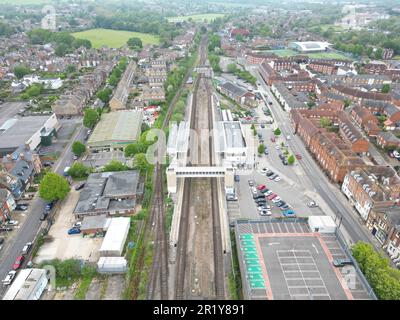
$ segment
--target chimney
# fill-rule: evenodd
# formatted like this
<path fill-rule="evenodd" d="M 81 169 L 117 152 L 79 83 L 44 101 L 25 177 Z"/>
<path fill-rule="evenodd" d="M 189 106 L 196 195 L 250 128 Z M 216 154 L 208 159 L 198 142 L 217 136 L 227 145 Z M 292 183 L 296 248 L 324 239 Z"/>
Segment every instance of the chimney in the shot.
<path fill-rule="evenodd" d="M 12 158 L 10 154 L 6 154 L 8 155 L 6 156 L 8 161 L 10 161 L 11 163 L 12 159 Z"/>
<path fill-rule="evenodd" d="M 29 144 L 25 144 L 24 149 L 27 151 L 31 150 L 30 149 Z"/>
<path fill-rule="evenodd" d="M 21 160 L 25 160 L 25 156 L 24 153 L 20 153 L 20 157 L 19 155 L 20 159 Z"/>

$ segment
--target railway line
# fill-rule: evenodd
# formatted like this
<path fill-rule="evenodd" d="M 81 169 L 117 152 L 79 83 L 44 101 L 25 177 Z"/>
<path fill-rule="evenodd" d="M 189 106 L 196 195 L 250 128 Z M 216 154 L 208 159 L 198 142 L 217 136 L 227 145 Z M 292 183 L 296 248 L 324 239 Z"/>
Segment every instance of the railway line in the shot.
<path fill-rule="evenodd" d="M 177 245 L 176 260 L 175 299 L 180 300 L 190 297 L 190 288 L 188 288 L 188 273 L 193 272 L 190 267 L 193 263 L 187 259 L 193 258 L 188 256 L 188 249 L 189 239 L 190 231 L 197 232 L 189 229 L 193 229 L 200 228 L 191 219 L 190 212 L 192 204 L 192 200 L 195 196 L 196 186 L 193 178 L 186 178 L 184 184 L 183 199 L 181 211 L 181 218 L 179 228 L 179 237 Z M 213 256 L 203 257 L 203 259 L 213 259 L 213 279 L 211 279 L 213 296 L 203 296 L 203 298 L 209 298 L 224 299 L 225 295 L 223 257 L 221 227 L 219 212 L 217 182 L 217 178 L 208 178 L 206 184 L 209 191 L 211 208 L 207 208 L 207 212 L 211 212 L 211 216 L 207 217 L 211 221 L 212 239 L 212 248 Z M 208 117 L 207 122 L 208 130 L 212 131 L 213 127 L 212 98 L 212 88 L 208 80 L 201 73 L 196 80 L 194 85 L 192 111 L 190 121 L 190 128 L 194 130 L 200 129 L 196 114 L 206 105 Z M 208 141 L 208 163 L 202 163 L 201 165 L 213 166 L 215 163 L 214 155 L 213 138 L 210 134 Z M 207 42 L 204 36 L 201 43 L 200 58 L 200 65 L 204 66 L 207 62 Z M 191 166 L 196 165 L 189 160 L 186 166 Z M 188 150 L 188 159 L 191 158 L 190 150 Z"/>

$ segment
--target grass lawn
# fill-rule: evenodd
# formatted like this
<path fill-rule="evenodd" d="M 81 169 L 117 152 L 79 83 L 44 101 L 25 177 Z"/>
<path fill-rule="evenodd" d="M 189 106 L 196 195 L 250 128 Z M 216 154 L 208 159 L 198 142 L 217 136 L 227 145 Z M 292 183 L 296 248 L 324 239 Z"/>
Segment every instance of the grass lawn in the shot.
<path fill-rule="evenodd" d="M 321 58 L 334 59 L 338 59 L 349 60 L 349 58 L 339 53 L 333 52 L 317 52 L 319 53 L 314 53 L 304 54 L 312 58 Z M 295 51 L 288 49 L 284 49 L 280 50 L 272 50 L 264 51 L 268 53 L 273 53 L 279 56 L 280 57 L 288 57 L 301 54 Z"/>
<path fill-rule="evenodd" d="M 129 38 L 136 37 L 140 38 L 144 44 L 159 44 L 159 38 L 157 35 L 135 32 L 116 30 L 102 29 L 92 29 L 80 32 L 74 33 L 72 35 L 77 38 L 90 40 L 94 48 L 99 48 L 104 45 L 114 48 L 118 48 L 122 46 L 126 43 Z"/>
<path fill-rule="evenodd" d="M 171 22 L 175 22 L 186 21 L 190 18 L 191 18 L 196 22 L 202 21 L 204 20 L 211 21 L 219 17 L 223 17 L 225 15 L 223 14 L 215 14 L 211 13 L 209 14 L 199 14 L 186 16 L 182 16 L 172 17 L 168 18 L 168 21 Z"/>

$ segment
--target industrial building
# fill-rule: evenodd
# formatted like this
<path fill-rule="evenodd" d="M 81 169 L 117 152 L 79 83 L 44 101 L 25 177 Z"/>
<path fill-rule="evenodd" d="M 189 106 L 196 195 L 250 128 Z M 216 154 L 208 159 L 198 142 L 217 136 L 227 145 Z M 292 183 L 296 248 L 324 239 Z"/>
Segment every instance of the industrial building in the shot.
<path fill-rule="evenodd" d="M 127 262 L 125 258 L 123 257 L 100 257 L 100 258 L 97 264 L 98 270 L 99 273 L 104 274 L 116 274 L 125 273 L 127 269 Z"/>
<path fill-rule="evenodd" d="M 246 161 L 248 149 L 244 136 L 241 124 L 239 121 L 225 121 L 217 123 L 217 129 L 215 133 L 218 135 L 218 139 L 215 139 L 216 143 L 215 143 L 217 150 L 221 153 L 226 165 L 233 165 L 244 164 Z M 227 119 L 231 119 L 233 117 L 228 113 Z"/>
<path fill-rule="evenodd" d="M 27 269 L 21 270 L 8 290 L 4 296 L 2 300 L 39 300 L 42 294 L 48 283 L 47 273 L 45 269 Z"/>
<path fill-rule="evenodd" d="M 141 132 L 141 126 L 143 118 L 143 111 L 130 111 L 126 110 L 103 114 L 101 119 L 95 128 L 87 143 L 88 148 L 93 152 L 104 151 L 122 151 L 126 145 L 131 144 L 138 140 Z"/>
<path fill-rule="evenodd" d="M 29 116 L 18 119 L 14 118 L 8 120 L 0 126 L 0 157 L 5 156 L 8 154 L 12 154 L 15 150 L 21 146 L 25 146 L 31 150 L 35 150 L 40 144 L 45 145 L 50 145 L 53 138 L 60 127 L 60 125 L 55 114 L 47 116 Z"/>
<path fill-rule="evenodd" d="M 309 53 L 326 51 L 331 45 L 331 44 L 327 42 L 309 41 L 307 42 L 293 42 L 289 44 L 289 48 L 302 53 Z"/>
<path fill-rule="evenodd" d="M 136 196 L 143 194 L 143 183 L 139 183 L 140 173 L 136 170 L 129 171 L 93 173 L 88 178 L 84 188 L 80 193 L 79 199 L 74 211 L 78 218 L 91 215 L 101 215 L 130 214 L 134 213 L 136 202 Z M 100 218 L 96 223 L 92 222 L 98 227 L 92 228 L 88 225 L 88 230 L 104 227 Z"/>
<path fill-rule="evenodd" d="M 101 257 L 120 257 L 122 254 L 128 234 L 130 227 L 130 217 L 119 217 L 111 219 L 111 221 L 99 251 Z"/>

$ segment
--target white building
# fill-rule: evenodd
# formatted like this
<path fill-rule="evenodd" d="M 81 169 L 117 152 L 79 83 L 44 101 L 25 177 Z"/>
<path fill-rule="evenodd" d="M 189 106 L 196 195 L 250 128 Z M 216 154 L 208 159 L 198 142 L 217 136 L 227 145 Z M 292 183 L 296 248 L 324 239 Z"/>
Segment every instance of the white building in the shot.
<path fill-rule="evenodd" d="M 106 234 L 103 241 L 99 251 L 102 257 L 110 257 L 121 256 L 128 234 L 130 227 L 130 218 L 126 217 L 120 217 L 116 218 L 112 218 Z"/>
<path fill-rule="evenodd" d="M 7 291 L 2 300 L 39 300 L 42 294 L 48 283 L 48 279 L 46 274 L 46 270 L 42 269 L 25 269 L 21 270 L 10 287 Z"/>
<path fill-rule="evenodd" d="M 63 84 L 63 80 L 59 78 L 53 79 L 47 79 L 39 78 L 38 76 L 34 75 L 27 75 L 29 76 L 24 76 L 22 80 L 18 81 L 13 81 L 11 85 L 13 87 L 11 88 L 18 87 L 22 84 L 25 88 L 28 87 L 33 84 L 42 84 L 48 89 L 53 89 L 53 90 L 61 88 Z"/>
<path fill-rule="evenodd" d="M 326 51 L 332 44 L 327 42 L 311 41 L 307 41 L 309 42 L 293 42 L 289 44 L 289 48 L 299 52 L 306 53 L 308 53 Z"/>
<path fill-rule="evenodd" d="M 247 153 L 248 155 L 248 149 L 241 124 L 239 121 L 225 121 L 217 123 L 217 129 L 215 132 L 216 137 L 215 142 L 216 151 L 221 153 L 223 160 L 224 158 L 225 165 L 233 165 L 233 166 L 246 163 Z M 228 114 L 228 119 L 230 118 Z"/>

